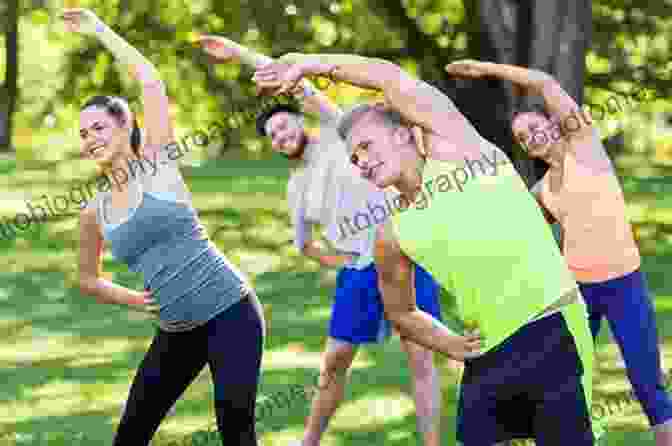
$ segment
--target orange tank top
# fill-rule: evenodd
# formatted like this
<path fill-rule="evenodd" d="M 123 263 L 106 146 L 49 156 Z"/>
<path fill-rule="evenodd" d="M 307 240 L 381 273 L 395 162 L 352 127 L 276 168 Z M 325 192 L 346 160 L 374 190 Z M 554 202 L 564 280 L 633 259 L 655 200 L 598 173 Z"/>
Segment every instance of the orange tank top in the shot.
<path fill-rule="evenodd" d="M 540 199 L 544 205 L 558 221 L 564 232 L 563 243 L 563 252 L 569 266 L 577 281 L 591 283 L 604 281 L 623 276 L 639 268 L 641 263 L 640 256 L 627 215 L 626 206 L 621 186 L 596 130 L 590 136 L 571 141 L 574 145 L 573 150 L 568 152 L 564 161 L 563 179 L 559 190 L 551 192 L 548 172 L 542 181 Z"/>

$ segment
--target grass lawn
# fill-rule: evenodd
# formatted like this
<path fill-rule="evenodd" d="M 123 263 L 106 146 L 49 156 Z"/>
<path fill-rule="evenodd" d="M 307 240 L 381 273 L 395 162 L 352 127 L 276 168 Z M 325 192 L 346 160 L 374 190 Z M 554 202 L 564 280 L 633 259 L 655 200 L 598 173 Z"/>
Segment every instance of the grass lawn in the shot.
<path fill-rule="evenodd" d="M 155 329 L 145 316 L 114 306 L 101 305 L 80 295 L 75 284 L 77 233 L 76 218 L 65 218 L 30 230 L 17 240 L 0 242 L 0 283 L 0 445 L 109 445 L 133 376 Z M 282 161 L 223 161 L 185 171 L 203 221 L 223 252 L 251 276 L 266 309 L 269 334 L 264 357 L 260 404 L 270 395 L 290 395 L 289 389 L 314 384 L 328 323 L 335 272 L 322 270 L 301 258 L 291 246 L 292 235 L 283 197 L 287 174 Z M 397 339 L 387 344 L 361 351 L 356 361 L 346 399 L 326 435 L 323 445 L 400 446 L 418 443 L 408 370 Z M 176 412 L 165 420 L 153 444 L 161 446 L 217 444 L 204 433 L 214 422 L 209 371 L 205 370 L 176 405 Z M 672 337 L 672 282 L 664 277 L 672 265 L 672 245 L 661 238 L 648 249 L 643 263 L 654 293 L 665 368 L 672 367 L 670 344 Z M 37 171 L 20 171 L 3 164 L 0 171 L 5 182 L 0 185 L 0 211 L 4 217 L 22 210 L 22 193 L 29 190 L 30 197 L 67 191 L 67 185 L 58 181 L 77 176 L 75 167 L 48 175 Z M 279 446 L 300 438 L 308 408 L 307 398 L 293 396 L 265 411 L 259 425 L 263 446 Z M 599 341 L 596 395 L 601 402 L 629 390 L 618 351 L 605 325 Z M 622 446 L 654 444 L 639 406 L 631 404 L 606 419 L 608 431 L 604 444 Z M 672 208 L 648 182 L 628 180 L 626 187 L 637 219 L 672 224 Z M 454 445 L 455 376 L 441 358 L 444 445 Z M 139 288 L 139 277 L 106 256 L 105 269 L 112 273 L 115 281 Z"/>

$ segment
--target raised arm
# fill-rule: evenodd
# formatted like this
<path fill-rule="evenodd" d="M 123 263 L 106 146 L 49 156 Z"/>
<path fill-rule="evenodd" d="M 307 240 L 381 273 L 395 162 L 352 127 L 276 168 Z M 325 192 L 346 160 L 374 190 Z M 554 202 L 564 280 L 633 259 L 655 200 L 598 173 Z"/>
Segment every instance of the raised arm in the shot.
<path fill-rule="evenodd" d="M 276 62 L 273 58 L 264 55 L 224 37 L 212 35 L 200 36 L 198 42 L 207 53 L 221 63 L 236 60 L 256 70 Z M 304 79 L 298 87 L 292 91 L 293 95 L 303 102 L 305 111 L 319 116 L 322 121 L 334 121 L 340 118 L 342 111 L 331 99 L 314 86 L 310 81 Z M 281 61 L 287 56 L 282 56 Z"/>
<path fill-rule="evenodd" d="M 552 115 L 565 116 L 579 110 L 579 106 L 554 77 L 542 71 L 518 66 L 470 60 L 454 62 L 446 66 L 446 71 L 452 75 L 477 78 L 482 77 L 493 77 L 509 81 L 523 89 L 543 97 L 547 107 Z"/>
<path fill-rule="evenodd" d="M 146 137 L 145 148 L 149 148 L 153 152 L 174 141 L 174 136 L 172 124 L 169 113 L 169 101 L 165 91 L 165 87 L 155 66 L 138 51 L 99 19 L 92 11 L 84 9 L 67 9 L 62 13 L 62 17 L 71 30 L 95 36 L 136 79 L 141 83 Z"/>
<path fill-rule="evenodd" d="M 378 226 L 375 253 L 375 258 L 378 274 L 378 281 L 383 300 L 385 314 L 395 325 L 403 337 L 407 338 L 422 346 L 460 360 L 473 356 L 478 353 L 481 345 L 480 340 L 477 336 L 461 336 L 456 334 L 440 322 L 427 313 L 417 308 L 414 290 L 414 271 L 413 264 L 408 257 L 403 254 L 388 222 Z"/>
<path fill-rule="evenodd" d="M 323 54 L 314 55 L 292 54 L 291 59 L 294 65 L 289 70 L 285 67 L 271 66 L 258 71 L 255 75 L 255 81 L 261 86 L 276 87 L 281 85 L 290 90 L 302 76 L 327 76 L 334 80 L 346 82 L 361 87 L 383 91 L 387 102 L 401 113 L 410 124 L 417 125 L 427 131 L 447 138 L 454 137 L 456 131 L 462 131 L 466 128 L 473 129 L 469 123 L 456 107 L 450 98 L 437 89 L 426 83 L 412 77 L 397 65 L 381 59 L 353 55 Z"/>

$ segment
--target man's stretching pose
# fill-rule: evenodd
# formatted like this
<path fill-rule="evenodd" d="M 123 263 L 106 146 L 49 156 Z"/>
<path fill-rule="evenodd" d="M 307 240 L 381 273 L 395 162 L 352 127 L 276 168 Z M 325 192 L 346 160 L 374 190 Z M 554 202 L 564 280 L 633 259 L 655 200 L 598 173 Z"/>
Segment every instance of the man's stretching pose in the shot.
<path fill-rule="evenodd" d="M 627 216 L 625 201 L 619 181 L 593 122 L 564 90 L 545 73 L 520 67 L 473 61 L 462 61 L 447 65 L 447 71 L 456 75 L 474 77 L 496 77 L 510 81 L 544 98 L 549 116 L 538 113 L 521 113 L 514 117 L 512 130 L 530 156 L 544 159 L 550 166 L 549 172 L 532 188 L 540 203 L 563 228 L 563 252 L 578 283 L 587 305 L 592 336 L 597 337 L 603 316 L 608 321 L 626 364 L 627 375 L 655 434 L 657 446 L 672 446 L 672 403 L 666 391 L 661 369 L 655 314 L 647 289 L 644 275 L 640 271 L 641 259 Z"/>
<path fill-rule="evenodd" d="M 339 267 L 328 342 L 321 367 L 319 390 L 313 402 L 302 446 L 318 445 L 329 420 L 344 396 L 345 377 L 359 345 L 381 341 L 391 334 L 390 325 L 385 319 L 373 258 L 375 234 L 374 222 L 380 217 L 370 212 L 384 200 L 384 194 L 359 176 L 356 168 L 347 163 L 347 152 L 335 129 L 343 112 L 326 96 L 318 91 L 307 81 L 294 91 L 303 100 L 306 110 L 318 114 L 321 121 L 319 135 L 309 135 L 305 130 L 301 111 L 285 105 L 277 105 L 265 111 L 258 118 L 258 133 L 270 138 L 273 150 L 297 162 L 288 185 L 288 202 L 292 210 L 296 236 L 295 245 L 302 253 L 327 267 Z M 440 395 L 438 374 L 433 364 L 432 351 L 403 339 L 402 345 L 408 356 L 413 381 L 419 431 L 422 435 L 426 446 L 439 446 Z M 207 36 L 202 39 L 205 50 L 217 59 L 224 60 L 235 58 L 257 68 L 274 61 L 221 37 Z M 418 306 L 437 319 L 441 319 L 437 284 L 426 271 L 417 266 L 415 287 Z M 324 249 L 312 236 L 312 223 L 326 226 L 326 238 L 335 249 L 333 253 Z M 344 228 L 343 222 L 363 213 L 370 227 L 354 234 Z"/>
<path fill-rule="evenodd" d="M 381 90 L 390 106 L 361 104 L 343 118 L 338 128 L 363 176 L 381 188 L 396 187 L 408 206 L 378 228 L 375 257 L 386 313 L 402 334 L 415 342 L 458 359 L 466 359 L 458 406 L 457 438 L 466 446 L 486 446 L 516 438 L 535 437 L 537 445 L 594 445 L 594 436 L 590 414 L 593 346 L 583 301 L 540 209 L 504 153 L 477 133 L 448 97 L 430 85 L 412 78 L 396 65 L 383 60 L 349 55 L 293 55 L 284 56 L 291 64 L 278 63 L 261 69 L 254 76 L 261 88 L 275 88 L 278 94 L 293 88 L 303 76 L 326 76 L 360 86 Z M 414 263 L 424 266 L 441 285 L 453 291 L 464 323 L 479 332 L 459 336 L 416 306 L 413 293 Z M 419 152 L 410 128 L 413 124 L 424 128 L 426 155 Z M 419 206 L 415 199 L 425 190 L 430 204 Z M 488 173 L 481 157 L 494 160 L 496 169 Z"/>

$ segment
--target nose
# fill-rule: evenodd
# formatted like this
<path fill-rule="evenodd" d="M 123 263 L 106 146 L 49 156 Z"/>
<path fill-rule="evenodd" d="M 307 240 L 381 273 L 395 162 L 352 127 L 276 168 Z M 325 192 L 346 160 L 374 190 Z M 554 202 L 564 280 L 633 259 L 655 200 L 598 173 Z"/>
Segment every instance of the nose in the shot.
<path fill-rule="evenodd" d="M 285 130 L 279 137 L 279 143 L 282 145 L 284 145 L 288 143 L 292 136 L 292 134 L 291 130 Z"/>

